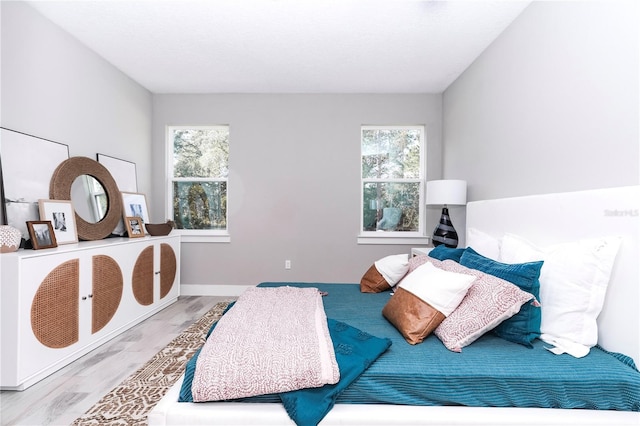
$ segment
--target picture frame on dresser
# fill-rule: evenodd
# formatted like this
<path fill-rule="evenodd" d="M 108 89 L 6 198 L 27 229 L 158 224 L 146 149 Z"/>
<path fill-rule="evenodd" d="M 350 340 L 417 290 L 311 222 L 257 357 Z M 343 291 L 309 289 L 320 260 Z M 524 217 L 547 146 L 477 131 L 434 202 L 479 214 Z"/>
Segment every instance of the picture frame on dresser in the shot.
<path fill-rule="evenodd" d="M 139 217 L 125 217 L 125 223 L 127 230 L 127 234 L 129 238 L 135 238 L 144 237 L 145 234 L 144 229 L 143 220 Z"/>
<path fill-rule="evenodd" d="M 123 216 L 126 220 L 127 217 L 140 217 L 143 223 L 150 223 L 148 209 L 146 201 L 146 197 L 144 193 L 121 192 L 123 207 Z"/>
<path fill-rule="evenodd" d="M 40 220 L 45 221 L 51 221 L 56 240 L 58 245 L 65 244 L 78 243 L 77 229 L 75 221 L 75 212 L 72 202 L 68 200 L 60 200 L 40 199 L 38 201 L 40 216 Z"/>
<path fill-rule="evenodd" d="M 57 247 L 57 244 L 55 235 L 51 221 L 27 221 L 26 223 L 28 232 L 30 237 L 33 249 L 36 250 Z"/>

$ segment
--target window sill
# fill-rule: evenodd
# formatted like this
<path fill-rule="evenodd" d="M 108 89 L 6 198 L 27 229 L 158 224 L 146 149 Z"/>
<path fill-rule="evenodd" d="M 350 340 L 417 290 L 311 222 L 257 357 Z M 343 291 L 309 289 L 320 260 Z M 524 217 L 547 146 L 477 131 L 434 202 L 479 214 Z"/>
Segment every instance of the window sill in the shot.
<path fill-rule="evenodd" d="M 230 235 L 226 233 L 222 234 L 208 234 L 203 232 L 201 233 L 190 231 L 183 231 L 175 230 L 173 231 L 181 235 L 181 243 L 230 243 Z"/>
<path fill-rule="evenodd" d="M 357 239 L 357 244 L 386 245 L 429 245 L 432 239 L 428 236 L 388 236 L 370 235 L 372 236 L 364 235 L 359 235 Z"/>

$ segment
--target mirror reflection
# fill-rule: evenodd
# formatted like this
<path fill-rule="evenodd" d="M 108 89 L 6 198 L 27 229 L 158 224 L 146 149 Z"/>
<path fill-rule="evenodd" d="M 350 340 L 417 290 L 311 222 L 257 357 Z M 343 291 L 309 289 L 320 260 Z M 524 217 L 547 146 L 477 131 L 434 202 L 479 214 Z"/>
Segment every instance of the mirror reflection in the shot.
<path fill-rule="evenodd" d="M 98 223 L 104 218 L 108 209 L 108 199 L 103 185 L 94 177 L 90 175 L 79 175 L 73 182 L 71 188 L 71 197 L 72 203 L 77 214 L 84 220 L 90 223 Z"/>

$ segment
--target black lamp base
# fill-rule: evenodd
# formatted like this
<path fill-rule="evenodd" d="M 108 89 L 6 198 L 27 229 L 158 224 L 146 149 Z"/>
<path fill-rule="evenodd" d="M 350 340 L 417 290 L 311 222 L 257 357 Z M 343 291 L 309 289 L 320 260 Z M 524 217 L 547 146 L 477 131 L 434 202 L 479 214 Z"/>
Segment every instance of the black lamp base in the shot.
<path fill-rule="evenodd" d="M 454 228 L 450 219 L 447 207 L 443 207 L 441 216 L 440 221 L 438 225 L 435 229 L 433 235 L 433 245 L 436 246 L 443 244 L 447 247 L 452 248 L 456 248 L 458 244 L 458 235 Z"/>

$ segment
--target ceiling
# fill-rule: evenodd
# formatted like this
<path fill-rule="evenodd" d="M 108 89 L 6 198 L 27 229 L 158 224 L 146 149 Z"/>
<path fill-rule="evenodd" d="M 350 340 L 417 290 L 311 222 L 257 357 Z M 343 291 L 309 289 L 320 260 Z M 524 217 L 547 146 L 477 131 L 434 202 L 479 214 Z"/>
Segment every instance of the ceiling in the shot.
<path fill-rule="evenodd" d="M 522 11 L 531 1 L 501 0 L 496 1 L 336 0 L 98 0 L 27 1 L 44 15 L 152 93 L 442 93 Z"/>

